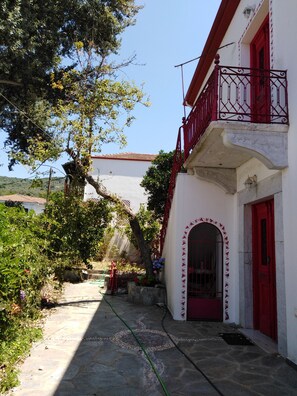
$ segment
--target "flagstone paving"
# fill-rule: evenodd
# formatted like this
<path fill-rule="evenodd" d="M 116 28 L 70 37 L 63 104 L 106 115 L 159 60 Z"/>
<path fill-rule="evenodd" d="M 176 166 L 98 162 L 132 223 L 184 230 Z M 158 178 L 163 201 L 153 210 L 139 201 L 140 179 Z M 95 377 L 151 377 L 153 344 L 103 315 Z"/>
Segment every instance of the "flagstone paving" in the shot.
<path fill-rule="evenodd" d="M 278 354 L 266 352 L 258 346 L 228 345 L 218 334 L 225 332 L 237 332 L 238 330 L 226 324 L 205 322 L 181 322 L 172 320 L 169 313 L 165 314 L 164 308 L 157 306 L 145 306 L 128 303 L 126 295 L 116 296 L 103 296 L 97 283 L 87 281 L 80 284 L 66 284 L 63 297 L 46 319 L 44 329 L 44 339 L 33 346 L 31 353 L 20 368 L 20 385 L 9 393 L 13 396 L 93 396 L 99 395 L 118 396 L 157 396 L 161 395 L 182 396 L 238 396 L 260 395 L 279 396 L 297 396 L 297 371 L 286 363 Z M 170 334 L 171 340 L 164 330 Z"/>

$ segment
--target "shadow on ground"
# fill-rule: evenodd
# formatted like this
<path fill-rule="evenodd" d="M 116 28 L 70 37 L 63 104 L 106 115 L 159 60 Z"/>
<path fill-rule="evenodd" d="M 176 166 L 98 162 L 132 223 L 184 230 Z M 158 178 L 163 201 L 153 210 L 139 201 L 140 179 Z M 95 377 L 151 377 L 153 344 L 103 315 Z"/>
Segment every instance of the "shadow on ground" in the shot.
<path fill-rule="evenodd" d="M 100 303 L 73 357 L 54 394 L 56 396 L 70 395 L 74 396 L 105 395 L 113 396 L 138 395 L 219 395 L 231 396 L 242 395 L 297 395 L 297 372 L 288 366 L 282 358 L 277 355 L 269 355 L 256 346 L 228 345 L 218 334 L 224 332 L 234 332 L 234 329 L 221 323 L 197 322 L 174 322 L 168 312 L 164 318 L 164 309 L 156 306 L 149 307 L 132 304 L 126 301 L 126 296 L 102 296 Z M 63 305 L 78 304 L 80 309 L 99 301 L 87 299 L 67 303 Z M 181 351 L 176 348 L 164 330 L 168 332 Z M 83 320 L 82 312 L 77 320 Z M 141 346 L 135 340 L 136 335 Z"/>

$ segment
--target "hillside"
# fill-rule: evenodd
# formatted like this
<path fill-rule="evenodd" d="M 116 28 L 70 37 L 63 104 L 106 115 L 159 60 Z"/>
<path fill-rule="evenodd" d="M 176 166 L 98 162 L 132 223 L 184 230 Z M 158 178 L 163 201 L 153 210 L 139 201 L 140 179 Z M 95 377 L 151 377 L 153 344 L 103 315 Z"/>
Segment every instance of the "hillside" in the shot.
<path fill-rule="evenodd" d="M 46 197 L 48 186 L 49 178 L 42 178 L 34 180 L 21 178 L 0 176 L 0 195 L 20 194 L 38 197 Z M 60 178 L 51 178 L 50 192 L 61 191 L 64 189 L 64 177 Z"/>

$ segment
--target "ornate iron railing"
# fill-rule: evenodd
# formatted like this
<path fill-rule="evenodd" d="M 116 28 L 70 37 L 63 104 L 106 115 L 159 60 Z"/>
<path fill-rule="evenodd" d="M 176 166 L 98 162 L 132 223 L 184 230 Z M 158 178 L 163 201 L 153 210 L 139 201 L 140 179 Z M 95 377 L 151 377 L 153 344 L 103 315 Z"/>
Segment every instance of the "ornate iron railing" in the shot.
<path fill-rule="evenodd" d="M 177 175 L 180 171 L 182 167 L 184 159 L 183 158 L 182 148 L 181 141 L 181 128 L 180 126 L 178 133 L 177 141 L 173 160 L 173 164 L 171 173 L 169 186 L 167 198 L 165 206 L 163 222 L 160 237 L 160 249 L 161 255 L 163 249 L 167 228 L 170 212 L 173 197 L 175 188 Z"/>
<path fill-rule="evenodd" d="M 187 159 L 190 153 L 206 130 L 211 121 L 221 120 L 230 121 L 238 121 L 250 123 L 288 124 L 289 120 L 288 109 L 287 80 L 287 75 L 286 71 L 280 70 L 269 70 L 224 66 L 219 66 L 219 56 L 216 57 L 214 70 L 204 87 L 195 104 L 183 125 L 184 133 L 184 145 L 185 159 Z"/>
<path fill-rule="evenodd" d="M 215 59 L 215 67 L 191 111 L 186 119 L 183 120 L 183 126 L 179 129 L 176 150 L 169 188 L 160 240 L 161 252 L 164 244 L 169 217 L 176 181 L 176 177 L 182 166 L 184 160 L 188 158 L 191 152 L 202 136 L 211 122 L 220 120 L 225 121 L 238 121 L 250 123 L 289 124 L 288 105 L 287 82 L 287 75 L 286 71 L 278 70 L 269 70 L 224 66 L 219 66 L 219 54 Z M 184 159 L 182 155 L 181 138 L 181 128 L 183 128 L 184 150 Z"/>
<path fill-rule="evenodd" d="M 288 113 L 287 82 L 287 78 L 286 71 L 278 70 L 266 70 L 223 66 L 219 66 L 219 73 L 218 120 L 239 121 L 254 123 L 287 124 L 289 120 Z"/>

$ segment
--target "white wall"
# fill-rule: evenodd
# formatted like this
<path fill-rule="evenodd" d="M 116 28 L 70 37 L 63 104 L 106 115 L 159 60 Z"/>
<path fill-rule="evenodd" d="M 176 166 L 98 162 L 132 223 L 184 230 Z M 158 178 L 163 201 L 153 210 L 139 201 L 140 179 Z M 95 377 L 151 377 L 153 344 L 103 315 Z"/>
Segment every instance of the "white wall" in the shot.
<path fill-rule="evenodd" d="M 287 70 L 288 85 L 289 118 L 290 124 L 288 134 L 288 168 L 281 171 L 282 179 L 283 220 L 281 225 L 284 230 L 284 264 L 285 288 L 286 294 L 284 303 L 286 307 L 287 351 L 287 357 L 297 364 L 297 290 L 296 286 L 297 276 L 297 267 L 296 263 L 297 247 L 295 240 L 297 225 L 296 205 L 297 199 L 297 185 L 296 181 L 297 173 L 297 102 L 296 98 L 297 86 L 297 74 L 296 70 L 297 60 L 296 42 L 297 28 L 296 22 L 297 8 L 297 0 L 260 0 L 251 2 L 247 0 L 242 0 L 237 10 L 231 25 L 222 42 L 222 46 L 232 41 L 239 41 L 236 51 L 233 46 L 220 50 L 221 60 L 221 65 L 238 64 L 249 66 L 249 44 L 255 32 L 259 27 L 265 15 L 270 11 L 271 61 L 271 69 Z M 259 182 L 273 175 L 273 171 L 268 170 L 256 160 L 251 160 L 237 170 L 238 182 L 238 190 L 243 190 L 245 178 L 256 174 Z M 247 20 L 243 17 L 242 12 L 247 5 L 255 5 L 256 15 Z"/>
<path fill-rule="evenodd" d="M 178 174 L 174 197 L 167 232 L 163 253 L 166 261 L 165 268 L 165 276 L 167 288 L 168 300 L 168 306 L 175 320 L 183 320 L 187 318 L 181 316 L 181 307 L 183 292 L 183 270 L 182 272 L 184 234 L 187 226 L 192 227 L 191 223 L 200 218 L 208 218 L 220 223 L 224 228 L 229 239 L 230 257 L 229 298 L 229 321 L 234 322 L 238 322 L 238 305 L 236 302 L 238 298 L 238 279 L 236 235 L 236 231 L 235 222 L 236 212 L 234 204 L 234 196 L 227 194 L 218 187 L 210 183 L 196 179 L 197 177 L 182 173 Z"/>
<path fill-rule="evenodd" d="M 288 136 L 288 160 L 289 166 L 283 173 L 283 212 L 285 266 L 287 321 L 288 358 L 297 364 L 297 266 L 296 262 L 297 252 L 296 236 L 297 222 L 296 206 L 297 198 L 297 109 L 297 101 L 296 97 L 297 89 L 297 55 L 296 46 L 297 26 L 296 22 L 297 8 L 297 4 L 296 0 L 272 0 L 273 11 L 272 16 L 273 26 L 274 68 L 286 69 L 288 72 L 288 93 L 290 126 Z"/>
<path fill-rule="evenodd" d="M 32 210 L 37 214 L 42 214 L 45 208 L 45 204 L 41 204 L 32 202 L 19 202 L 23 207 L 29 211 Z M 0 200 L 1 203 L 5 203 L 5 201 L 2 201 Z"/>
<path fill-rule="evenodd" d="M 286 307 L 287 349 L 287 357 L 297 364 L 297 290 L 296 286 L 297 276 L 297 267 L 296 263 L 297 251 L 297 245 L 295 239 L 297 224 L 296 206 L 297 198 L 297 185 L 296 181 L 297 175 L 297 102 L 296 98 L 297 86 L 297 74 L 296 70 L 297 60 L 296 42 L 297 28 L 296 20 L 297 10 L 297 0 L 261 0 L 255 1 L 241 0 L 231 25 L 222 41 L 221 46 L 234 41 L 239 43 L 220 50 L 221 64 L 249 66 L 250 57 L 249 50 L 249 44 L 254 34 L 260 26 L 265 15 L 270 11 L 271 61 L 271 68 L 276 69 L 287 70 L 288 85 L 289 118 L 290 124 L 288 134 L 288 168 L 281 171 L 282 179 L 283 224 L 284 230 L 284 268 L 286 297 L 284 303 Z M 253 159 L 237 170 L 238 180 L 238 190 L 243 190 L 245 178 L 249 175 L 256 174 L 259 182 L 268 178 L 274 174 L 258 162 Z M 255 5 L 256 14 L 247 19 L 243 16 L 243 9 L 249 5 Z"/>
<path fill-rule="evenodd" d="M 297 202 L 297 103 L 296 97 L 297 89 L 297 55 L 296 46 L 297 26 L 296 22 L 297 8 L 297 0 L 241 0 L 231 25 L 222 41 L 221 46 L 234 42 L 236 43 L 219 50 L 221 65 L 235 65 L 249 66 L 250 59 L 249 44 L 266 15 L 270 12 L 271 56 L 271 68 L 276 69 L 287 70 L 288 74 L 289 127 L 288 138 L 288 168 L 280 171 L 270 171 L 262 163 L 255 159 L 249 161 L 237 170 L 237 192 L 244 192 L 244 182 L 248 176 L 257 175 L 257 181 L 265 186 L 261 189 L 269 192 L 269 179 L 280 180 L 282 190 L 277 195 L 277 200 L 282 201 L 283 217 L 279 215 L 278 226 L 284 229 L 284 238 L 283 242 L 284 258 L 283 272 L 285 281 L 281 288 L 285 291 L 285 297 L 282 301 L 286 313 L 285 324 L 287 344 L 287 357 L 297 364 L 297 266 L 296 262 L 297 252 L 296 234 L 297 226 L 296 202 Z M 238 303 L 237 289 L 238 261 L 237 255 L 238 247 L 238 230 L 239 226 L 232 223 L 232 217 L 238 223 L 238 213 L 234 213 L 237 203 L 237 196 L 227 196 L 217 187 L 206 182 L 198 181 L 193 182 L 193 176 L 182 174 L 178 178 L 176 190 L 164 248 L 164 255 L 166 255 L 166 277 L 168 289 L 168 304 L 175 319 L 182 319 L 180 316 L 181 270 L 173 271 L 173 267 L 179 269 L 182 258 L 181 240 L 184 227 L 195 217 L 215 217 L 225 225 L 232 243 L 231 247 L 232 267 L 232 288 L 234 292 L 230 299 L 230 320 L 237 322 L 238 313 L 235 307 Z M 244 7 L 255 5 L 255 14 L 248 19 L 243 16 Z M 213 69 L 212 65 L 209 75 Z"/>
<path fill-rule="evenodd" d="M 107 189 L 109 191 L 115 193 L 125 200 L 129 201 L 131 209 L 135 212 L 139 211 L 140 204 L 143 204 L 147 202 L 144 189 L 140 185 L 141 181 L 147 170 L 151 166 L 151 162 L 147 161 L 123 160 L 95 158 L 93 160 L 93 164 L 91 173 L 95 180 L 99 180 Z M 97 195 L 93 187 L 88 184 L 85 188 L 84 200 L 97 197 Z"/>
<path fill-rule="evenodd" d="M 250 57 L 248 44 L 249 44 L 252 38 L 251 33 L 249 33 L 260 26 L 263 18 L 268 13 L 269 5 L 269 0 L 241 0 L 234 17 L 232 23 L 229 27 L 224 37 L 222 37 L 222 41 L 220 45 L 221 49 L 217 50 L 220 57 L 220 64 L 227 66 L 244 66 L 249 67 L 250 63 Z M 244 16 L 243 11 L 247 6 L 255 6 L 256 19 L 252 16 L 248 19 Z M 215 66 L 213 63 L 201 87 L 201 91 L 204 86 Z"/>
<path fill-rule="evenodd" d="M 33 210 L 34 210 L 36 214 L 39 214 L 43 212 L 45 208 L 45 206 L 44 204 L 32 203 L 28 203 L 24 202 L 22 204 L 25 209 L 28 209 L 28 211 Z"/>
<path fill-rule="evenodd" d="M 240 191 L 246 188 L 244 184 L 248 176 L 252 177 L 256 175 L 257 181 L 258 182 L 267 178 L 279 172 L 278 170 L 270 170 L 262 163 L 257 159 L 253 158 L 242 165 L 241 167 L 237 168 L 237 191 Z"/>

